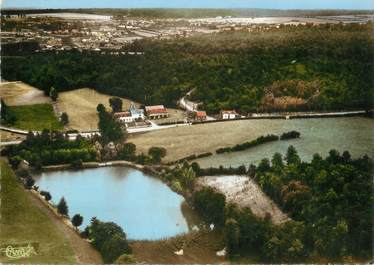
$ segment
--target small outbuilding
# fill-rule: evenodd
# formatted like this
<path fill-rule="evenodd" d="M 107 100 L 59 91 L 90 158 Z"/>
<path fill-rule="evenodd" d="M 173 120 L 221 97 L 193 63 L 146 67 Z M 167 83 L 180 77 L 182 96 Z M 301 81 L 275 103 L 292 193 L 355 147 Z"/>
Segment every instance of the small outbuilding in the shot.
<path fill-rule="evenodd" d="M 234 110 L 221 110 L 220 115 L 221 119 L 235 119 L 240 117 L 240 115 Z"/>

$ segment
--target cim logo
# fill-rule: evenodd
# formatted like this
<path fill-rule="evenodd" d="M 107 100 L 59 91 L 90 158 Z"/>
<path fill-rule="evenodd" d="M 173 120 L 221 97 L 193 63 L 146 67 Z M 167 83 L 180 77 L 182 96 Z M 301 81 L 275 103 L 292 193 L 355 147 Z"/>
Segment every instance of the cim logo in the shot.
<path fill-rule="evenodd" d="M 17 259 L 30 257 L 34 255 L 37 255 L 37 252 L 39 247 L 39 243 L 25 243 L 21 244 L 12 244 L 2 245 L 0 248 L 0 255 L 6 257 L 10 259 Z"/>

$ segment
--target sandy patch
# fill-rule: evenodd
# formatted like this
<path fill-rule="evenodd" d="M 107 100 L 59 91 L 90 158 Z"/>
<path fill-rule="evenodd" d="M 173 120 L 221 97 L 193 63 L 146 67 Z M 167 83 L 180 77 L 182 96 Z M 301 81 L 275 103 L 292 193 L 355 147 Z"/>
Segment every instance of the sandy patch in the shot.
<path fill-rule="evenodd" d="M 211 176 L 198 178 L 197 185 L 209 186 L 217 189 L 225 195 L 227 202 L 238 204 L 241 207 L 249 207 L 255 215 L 264 218 L 268 212 L 269 213 L 274 224 L 278 224 L 282 223 L 288 219 L 287 215 L 282 212 L 277 206 L 261 189 L 253 180 L 246 176 L 234 176 Z"/>

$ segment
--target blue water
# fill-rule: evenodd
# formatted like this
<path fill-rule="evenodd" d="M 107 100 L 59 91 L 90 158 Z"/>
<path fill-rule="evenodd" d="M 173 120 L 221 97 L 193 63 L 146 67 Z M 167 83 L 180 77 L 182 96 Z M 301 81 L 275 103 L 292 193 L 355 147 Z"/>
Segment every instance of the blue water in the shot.
<path fill-rule="evenodd" d="M 147 175 L 138 170 L 124 167 L 106 167 L 104 168 L 87 169 L 76 171 L 64 171 L 44 172 L 34 177 L 41 190 L 45 190 L 51 193 L 53 203 L 57 204 L 61 197 L 64 196 L 68 204 L 70 217 L 78 213 L 84 217 L 83 225 L 79 228 L 83 229 L 89 223 L 91 218 L 96 217 L 102 221 L 113 221 L 122 227 L 127 235 L 128 239 L 141 240 L 145 239 L 150 240 L 155 240 L 169 237 L 188 232 L 188 225 L 186 220 L 182 213 L 181 206 L 185 199 L 174 192 L 166 185 L 156 178 Z"/>

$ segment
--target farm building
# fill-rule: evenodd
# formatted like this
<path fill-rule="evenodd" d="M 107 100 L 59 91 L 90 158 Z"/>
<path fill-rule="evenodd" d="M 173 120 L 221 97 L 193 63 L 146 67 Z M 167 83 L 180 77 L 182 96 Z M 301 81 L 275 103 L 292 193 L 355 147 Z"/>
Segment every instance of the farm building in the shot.
<path fill-rule="evenodd" d="M 222 110 L 220 113 L 221 120 L 222 119 L 235 119 L 240 117 L 240 115 L 234 110 Z"/>
<path fill-rule="evenodd" d="M 155 119 L 166 118 L 170 115 L 169 114 L 166 108 L 162 105 L 156 105 L 154 106 L 146 106 L 145 109 L 147 116 L 151 119 Z"/>
<path fill-rule="evenodd" d="M 133 117 L 132 117 L 130 112 L 128 111 L 124 111 L 126 112 L 117 112 L 113 114 L 114 118 L 122 122 L 129 123 L 134 121 Z"/>

